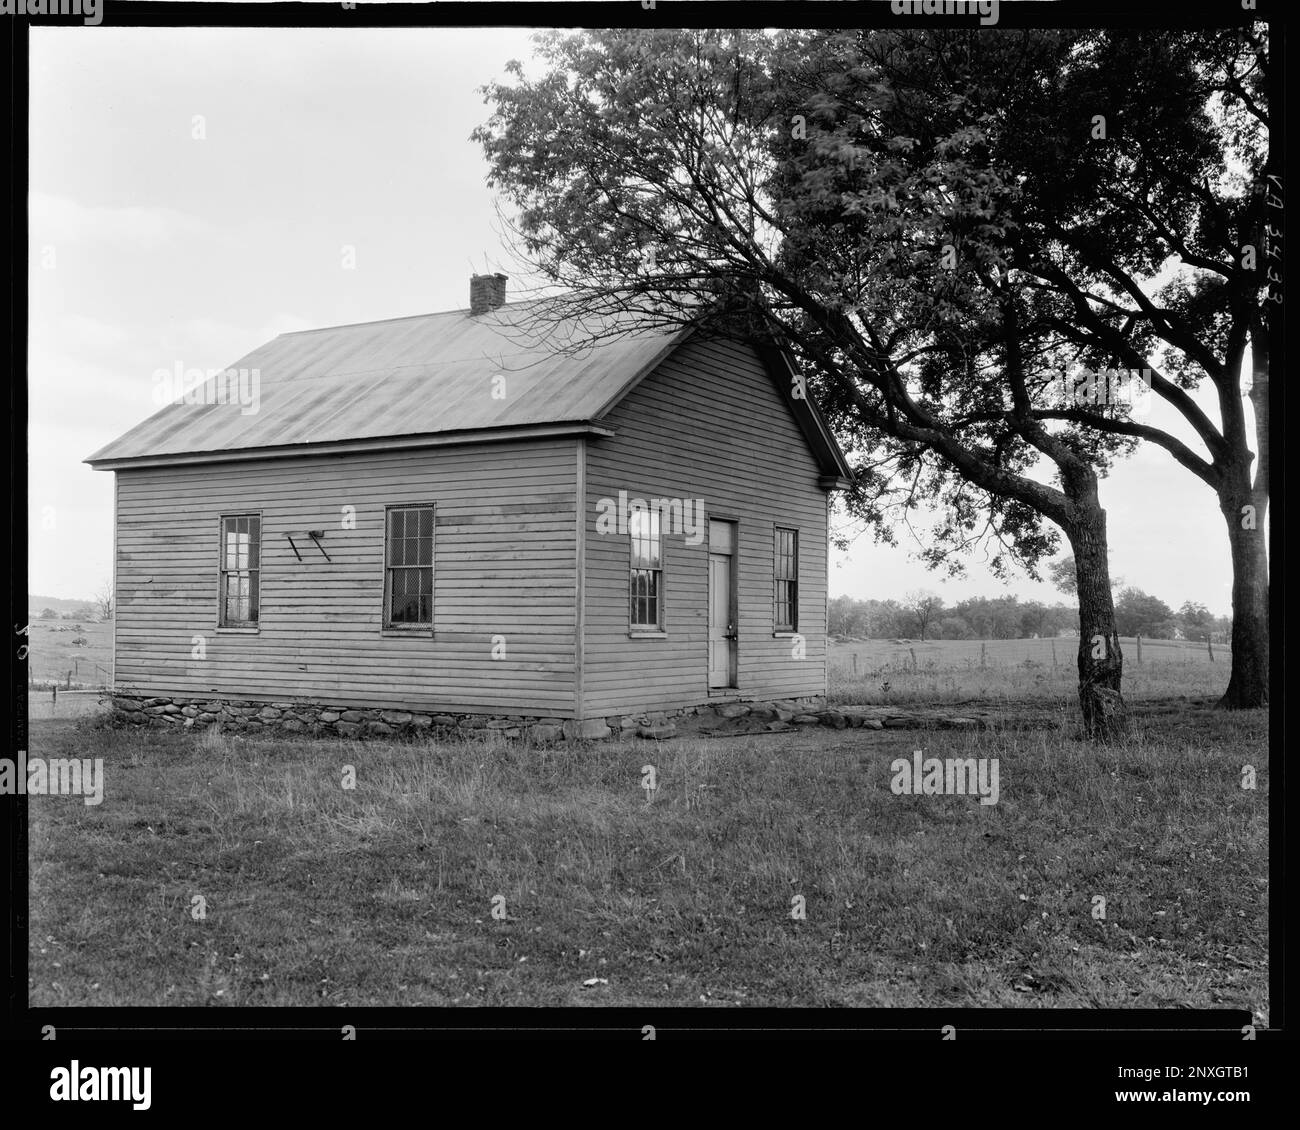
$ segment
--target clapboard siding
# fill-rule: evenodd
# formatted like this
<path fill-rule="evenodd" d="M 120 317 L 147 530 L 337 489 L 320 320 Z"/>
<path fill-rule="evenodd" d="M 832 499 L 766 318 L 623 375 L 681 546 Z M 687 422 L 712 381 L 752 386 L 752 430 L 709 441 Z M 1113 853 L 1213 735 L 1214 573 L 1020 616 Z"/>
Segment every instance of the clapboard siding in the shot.
<path fill-rule="evenodd" d="M 116 541 L 116 687 L 126 693 L 211 696 L 569 717 L 574 711 L 577 441 L 556 440 L 118 471 Z M 434 503 L 434 634 L 404 636 L 382 631 L 385 507 L 405 503 Z M 219 516 L 247 511 L 262 512 L 261 615 L 257 634 L 217 630 Z M 323 528 L 328 563 L 309 539 L 298 539 L 300 564 L 284 533 Z M 493 636 L 505 636 L 506 658 L 492 659 Z M 203 636 L 204 658 L 194 658 L 195 636 Z M 345 528 L 349 507 L 355 508 L 355 528 Z"/>
<path fill-rule="evenodd" d="M 824 693 L 827 561 L 827 493 L 818 485 L 819 471 L 790 409 L 753 348 L 735 342 L 693 339 L 669 357 L 604 419 L 618 434 L 586 444 L 584 687 L 581 712 L 588 717 L 694 705 L 708 700 L 708 516 L 738 521 L 738 690 L 741 697 L 790 697 Z M 601 499 L 617 499 L 621 489 L 631 497 L 703 499 L 706 515 L 700 543 L 692 546 L 681 532 L 664 537 L 665 638 L 630 637 L 628 629 L 628 536 L 601 534 L 596 526 Z M 774 635 L 774 528 L 777 524 L 799 530 L 799 630 L 807 653 L 795 659 L 793 640 Z"/>

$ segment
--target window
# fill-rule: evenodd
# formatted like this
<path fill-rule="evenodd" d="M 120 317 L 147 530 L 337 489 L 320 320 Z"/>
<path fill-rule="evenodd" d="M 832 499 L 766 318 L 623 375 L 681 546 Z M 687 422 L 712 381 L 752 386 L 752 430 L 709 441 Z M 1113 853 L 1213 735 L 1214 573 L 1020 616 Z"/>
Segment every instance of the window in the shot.
<path fill-rule="evenodd" d="M 221 517 L 220 598 L 219 627 L 257 627 L 259 615 L 260 536 L 260 515 L 237 515 Z"/>
<path fill-rule="evenodd" d="M 387 516 L 385 567 L 385 627 L 400 629 L 432 626 L 434 508 L 430 506 L 390 507 Z"/>
<path fill-rule="evenodd" d="M 633 630 L 660 631 L 663 627 L 663 588 L 662 545 L 659 512 L 635 510 L 629 517 L 629 531 L 631 542 L 630 577 L 630 625 Z"/>
<path fill-rule="evenodd" d="M 774 549 L 775 631 L 797 632 L 798 604 L 798 534 L 796 530 L 776 527 Z"/>

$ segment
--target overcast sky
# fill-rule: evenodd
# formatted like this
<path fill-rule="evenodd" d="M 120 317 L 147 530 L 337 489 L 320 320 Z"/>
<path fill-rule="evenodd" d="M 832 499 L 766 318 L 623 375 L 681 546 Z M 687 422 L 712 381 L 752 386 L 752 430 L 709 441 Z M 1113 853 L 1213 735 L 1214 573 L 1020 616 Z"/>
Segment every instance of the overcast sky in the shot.
<path fill-rule="evenodd" d="M 153 412 L 151 375 L 159 368 L 224 368 L 279 332 L 464 307 L 472 270 L 510 268 L 481 152 L 467 137 L 488 113 L 476 88 L 503 75 L 505 62 L 530 55 L 529 30 L 146 29 L 101 27 L 31 28 L 30 590 L 47 596 L 88 597 L 112 571 L 112 473 L 91 471 L 81 460 Z M 1229 610 L 1231 577 L 1225 529 L 1213 493 L 1159 450 L 1145 450 L 1103 482 L 1113 573 L 1175 606 L 1191 598 L 1222 614 Z M 861 538 L 849 553 L 832 555 L 831 593 L 885 599 L 924 586 L 952 601 L 978 594 L 1061 599 L 1050 587 L 1021 578 L 1004 587 L 972 560 L 969 580 L 948 583 L 914 559 L 915 544 L 904 534 L 894 550 Z M 342 266 L 348 246 L 355 249 L 355 270 Z M 1171 427 L 1158 408 L 1147 421 Z"/>

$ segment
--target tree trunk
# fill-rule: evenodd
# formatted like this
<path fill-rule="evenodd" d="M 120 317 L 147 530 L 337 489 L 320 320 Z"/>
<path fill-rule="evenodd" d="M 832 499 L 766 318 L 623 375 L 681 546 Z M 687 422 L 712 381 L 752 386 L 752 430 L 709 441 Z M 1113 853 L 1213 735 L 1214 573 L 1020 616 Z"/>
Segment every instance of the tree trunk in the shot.
<path fill-rule="evenodd" d="M 1228 688 L 1218 705 L 1226 710 L 1265 707 L 1269 700 L 1269 582 L 1267 552 L 1263 523 L 1265 507 L 1253 503 L 1250 495 L 1244 492 L 1224 501 L 1223 512 L 1228 526 L 1233 568 L 1231 656 L 1231 673 Z"/>
<path fill-rule="evenodd" d="M 1115 626 L 1113 600 L 1108 566 L 1105 510 L 1094 504 L 1075 507 L 1075 521 L 1067 532 L 1075 557 L 1080 623 L 1078 656 L 1079 696 L 1085 734 L 1092 738 L 1109 739 L 1122 735 L 1127 728 L 1127 709 L 1121 694 L 1123 663 L 1118 633 Z"/>

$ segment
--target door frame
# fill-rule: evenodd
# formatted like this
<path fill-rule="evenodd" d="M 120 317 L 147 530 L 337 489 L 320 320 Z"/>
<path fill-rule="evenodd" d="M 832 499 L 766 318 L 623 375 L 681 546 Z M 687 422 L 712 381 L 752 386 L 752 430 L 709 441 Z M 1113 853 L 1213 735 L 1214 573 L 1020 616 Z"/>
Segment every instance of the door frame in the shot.
<path fill-rule="evenodd" d="M 729 657 L 731 683 L 726 686 L 712 686 L 711 681 L 709 657 L 706 650 L 706 688 L 710 696 L 729 696 L 739 693 L 739 604 L 738 599 L 740 527 L 740 520 L 725 514 L 708 513 L 707 522 L 726 522 L 732 527 L 732 545 L 730 555 L 716 554 L 729 557 L 729 585 L 730 589 L 728 614 L 729 622 L 734 626 Z M 707 610 L 706 647 L 712 647 L 713 573 L 712 561 L 715 555 L 711 545 L 708 528 L 706 528 Z"/>

